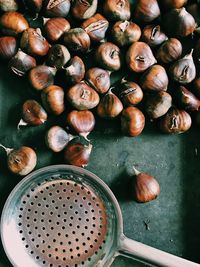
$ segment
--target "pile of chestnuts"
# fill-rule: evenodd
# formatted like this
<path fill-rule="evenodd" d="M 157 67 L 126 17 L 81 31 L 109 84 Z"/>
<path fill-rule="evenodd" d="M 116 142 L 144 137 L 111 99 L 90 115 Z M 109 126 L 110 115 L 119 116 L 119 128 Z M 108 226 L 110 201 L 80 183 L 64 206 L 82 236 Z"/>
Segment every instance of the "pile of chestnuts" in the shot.
<path fill-rule="evenodd" d="M 88 163 L 92 148 L 88 136 L 95 126 L 98 117 L 105 119 L 113 119 L 120 117 L 122 134 L 135 137 L 141 134 L 145 126 L 145 120 L 149 119 L 155 122 L 163 133 L 183 133 L 190 129 L 192 124 L 200 124 L 200 75 L 199 71 L 200 61 L 200 2 L 196 0 L 191 1 L 187 0 L 139 0 L 135 1 L 125 0 L 31 0 L 0 0 L 0 62 L 7 62 L 10 72 L 29 80 L 30 87 L 42 97 L 40 103 L 34 99 L 27 100 L 22 106 L 21 119 L 18 128 L 25 125 L 36 126 L 43 124 L 52 116 L 66 115 L 65 124 L 61 127 L 56 125 L 47 130 L 45 139 L 48 148 L 57 153 L 63 151 L 63 157 L 66 163 L 85 167 Z M 113 72 L 118 72 L 119 80 L 113 84 Z M 77 141 L 77 135 L 83 136 L 88 143 Z M 38 28 L 32 26 L 32 21 L 38 21 Z"/>

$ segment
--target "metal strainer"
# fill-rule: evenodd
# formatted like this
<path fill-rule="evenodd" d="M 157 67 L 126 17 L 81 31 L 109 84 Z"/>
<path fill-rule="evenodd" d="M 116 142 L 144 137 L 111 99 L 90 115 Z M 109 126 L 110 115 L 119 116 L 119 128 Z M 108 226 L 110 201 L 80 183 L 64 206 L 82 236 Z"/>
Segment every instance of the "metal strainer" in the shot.
<path fill-rule="evenodd" d="M 23 179 L 14 189 L 11 193 L 6 202 L 2 213 L 1 222 L 1 236 L 3 245 L 6 253 L 13 266 L 22 267 L 74 267 L 85 266 L 89 267 L 102 266 L 106 267 L 111 265 L 115 257 L 121 254 L 152 265 L 170 267 L 199 267 L 200 265 L 166 253 L 127 238 L 123 234 L 123 225 L 121 211 L 117 201 L 110 189 L 102 180 L 92 173 L 81 168 L 65 165 L 57 165 L 43 168 L 32 173 Z"/>

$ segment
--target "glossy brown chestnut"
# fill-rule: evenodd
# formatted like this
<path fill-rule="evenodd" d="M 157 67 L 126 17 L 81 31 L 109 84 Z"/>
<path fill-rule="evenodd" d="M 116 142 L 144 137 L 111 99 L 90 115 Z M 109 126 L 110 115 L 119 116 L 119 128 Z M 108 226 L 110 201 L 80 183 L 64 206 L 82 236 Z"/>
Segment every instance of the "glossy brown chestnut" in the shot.
<path fill-rule="evenodd" d="M 140 85 L 143 90 L 150 91 L 166 91 L 168 86 L 169 81 L 165 68 L 160 65 L 153 65 L 146 71 L 145 71 L 140 80 Z"/>
<path fill-rule="evenodd" d="M 54 85 L 50 85 L 42 91 L 41 97 L 43 105 L 47 111 L 56 115 L 60 115 L 65 109 L 64 98 L 64 91 L 62 87 Z"/>
<path fill-rule="evenodd" d="M 0 10 L 4 12 L 15 11 L 17 11 L 18 7 L 18 2 L 17 4 L 16 0 L 0 0 Z"/>
<path fill-rule="evenodd" d="M 116 117 L 122 112 L 123 108 L 122 102 L 120 100 L 115 94 L 114 95 L 110 89 L 107 94 L 102 97 L 100 102 L 98 106 L 97 107 L 97 113 L 100 117 L 105 118 L 111 119 Z"/>
<path fill-rule="evenodd" d="M 124 80 L 126 81 L 122 81 L 121 86 L 120 98 L 125 106 L 129 106 L 136 105 L 142 101 L 143 97 L 143 92 L 140 86 L 134 82 Z"/>
<path fill-rule="evenodd" d="M 146 111 L 150 118 L 155 119 L 156 119 L 166 114 L 171 106 L 172 106 L 172 98 L 170 94 L 164 91 L 160 91 L 159 93 L 153 94 L 147 99 L 146 106 Z"/>
<path fill-rule="evenodd" d="M 89 50 L 90 46 L 90 38 L 86 31 L 81 28 L 75 28 L 70 30 L 64 34 L 64 43 L 71 51 L 78 52 L 86 52 Z"/>
<path fill-rule="evenodd" d="M 128 135 L 131 136 L 135 137 L 139 135 L 140 135 L 144 128 L 145 124 L 145 117 L 141 111 L 138 108 L 134 107 L 128 107 L 122 111 L 121 120 L 121 128 L 123 133 Z"/>
<path fill-rule="evenodd" d="M 162 3 L 161 4 L 166 8 L 174 8 L 178 9 L 182 7 L 187 4 L 188 0 L 162 0 Z"/>
<path fill-rule="evenodd" d="M 29 77 L 29 81 L 32 87 L 36 90 L 42 90 L 49 86 L 54 84 L 54 77 L 56 73 L 56 69 L 54 68 L 49 67 L 45 65 L 39 65 L 34 68 L 30 70 L 28 77 Z"/>
<path fill-rule="evenodd" d="M 127 21 L 118 21 L 113 25 L 111 33 L 113 41 L 118 45 L 120 46 L 124 46 L 129 45 L 139 40 L 141 36 L 141 30 L 139 26 L 135 23 Z"/>
<path fill-rule="evenodd" d="M 200 77 L 198 77 L 194 80 L 193 85 L 193 87 L 192 88 L 195 95 L 199 98 L 200 98 Z"/>
<path fill-rule="evenodd" d="M 138 0 L 133 14 L 133 18 L 138 21 L 144 23 L 149 23 L 151 22 L 160 16 L 160 9 L 157 0 Z"/>
<path fill-rule="evenodd" d="M 44 3 L 44 8 L 45 16 L 48 17 L 66 17 L 68 14 L 70 9 L 71 3 L 70 5 L 70 0 L 45 0 Z"/>
<path fill-rule="evenodd" d="M 193 59 L 192 55 L 193 53 L 193 48 L 190 53 L 185 56 L 177 61 L 170 67 L 169 71 L 171 75 L 172 79 L 182 84 L 187 84 L 194 80 L 196 75 L 196 68 Z"/>
<path fill-rule="evenodd" d="M 31 13 L 39 13 L 42 7 L 43 1 L 44 0 L 26 0 L 24 1 L 23 1 L 25 5 L 26 9 L 27 7 L 29 11 Z"/>
<path fill-rule="evenodd" d="M 161 45 L 157 51 L 156 56 L 156 58 L 159 62 L 164 63 L 170 63 L 180 58 L 182 54 L 182 45 L 180 41 L 178 39 L 174 38 L 171 38 L 169 39 Z"/>
<path fill-rule="evenodd" d="M 69 164 L 74 165 L 79 167 L 83 167 L 87 166 L 89 162 L 90 156 L 92 149 L 92 145 L 90 144 L 87 146 L 83 144 L 79 143 L 77 143 L 69 142 L 67 146 L 65 147 L 64 152 L 64 159 L 67 164 Z"/>
<path fill-rule="evenodd" d="M 67 124 L 77 133 L 82 136 L 86 138 L 89 134 L 94 128 L 95 124 L 95 120 L 94 116 L 92 112 L 88 110 L 79 111 L 73 110 L 67 116 Z"/>
<path fill-rule="evenodd" d="M 70 102 L 72 106 L 79 110 L 84 110 L 91 109 L 97 106 L 99 102 L 99 96 L 95 90 L 89 86 L 84 82 L 80 82 L 70 88 L 66 93 L 67 98 L 69 102 Z"/>
<path fill-rule="evenodd" d="M 33 100 L 28 100 L 24 102 L 22 109 L 22 118 L 26 125 L 31 125 L 35 126 L 43 124 L 47 119 L 47 114 L 45 110 L 43 108 L 37 101 Z M 20 122 L 19 126 L 22 125 Z"/>
<path fill-rule="evenodd" d="M 102 14 L 97 13 L 92 17 L 84 21 L 81 26 L 88 34 L 91 40 L 97 42 L 104 40 L 106 32 L 108 28 L 109 24 L 108 20 L 101 15 Z"/>
<path fill-rule="evenodd" d="M 191 128 L 192 122 L 191 117 L 186 111 L 177 109 L 178 108 L 170 108 L 168 112 L 161 118 L 160 125 L 160 129 L 165 133 L 181 133 L 185 132 Z"/>
<path fill-rule="evenodd" d="M 0 58 L 4 60 L 8 60 L 14 56 L 17 52 L 17 42 L 15 37 L 10 36 L 6 36 L 4 37 L 0 37 Z"/>
<path fill-rule="evenodd" d="M 96 12 L 97 8 L 98 0 L 74 0 L 73 3 L 71 10 L 72 13 L 74 17 L 80 20 L 85 19 L 87 19 L 93 16 Z"/>
<path fill-rule="evenodd" d="M 32 56 L 28 55 L 22 51 L 19 50 L 15 56 L 10 59 L 9 64 L 9 70 L 10 68 L 12 72 L 19 76 L 24 76 L 28 71 L 36 66 L 36 60 Z"/>
<path fill-rule="evenodd" d="M 45 56 L 48 52 L 49 48 L 49 44 L 45 38 L 42 35 L 40 28 L 35 29 L 33 28 L 29 28 L 23 32 L 20 42 L 20 47 L 27 53 L 34 56 Z"/>
<path fill-rule="evenodd" d="M 101 67 L 111 71 L 116 71 L 120 69 L 121 67 L 120 49 L 114 44 L 110 42 L 107 42 L 103 43 L 97 48 L 96 53 L 96 58 L 97 64 Z"/>
<path fill-rule="evenodd" d="M 86 75 L 86 80 L 97 92 L 101 94 L 105 93 L 109 90 L 111 82 L 110 80 L 110 76 L 109 72 L 103 69 L 99 68 L 92 68 L 87 71 L 85 77 Z"/>
<path fill-rule="evenodd" d="M 50 48 L 48 53 L 47 58 L 46 64 L 52 67 L 54 67 L 58 69 L 61 69 L 70 59 L 70 54 L 67 48 L 63 45 L 59 44 L 55 44 Z"/>
<path fill-rule="evenodd" d="M 20 33 L 29 28 L 29 25 L 27 21 L 21 13 L 13 11 L 9 12 L 5 12 L 0 18 L 0 31 L 5 35 L 17 36 Z"/>
<path fill-rule="evenodd" d="M 45 35 L 48 40 L 48 41 L 53 43 L 58 41 L 64 33 L 70 30 L 70 23 L 66 19 L 61 17 L 57 17 L 57 18 L 44 19 L 44 31 Z"/>
<path fill-rule="evenodd" d="M 65 74 L 65 80 L 70 84 L 74 84 L 78 83 L 82 81 L 85 75 L 85 67 L 84 63 L 80 57 L 76 56 L 69 61 L 67 68 L 64 68 Z"/>
<path fill-rule="evenodd" d="M 151 47 L 155 47 L 160 45 L 165 41 L 168 39 L 168 38 L 164 32 L 161 29 L 160 25 L 147 25 L 143 30 L 141 38 L 141 40 L 148 44 Z"/>
<path fill-rule="evenodd" d="M 109 20 L 117 21 L 118 20 L 129 20 L 131 16 L 131 11 L 130 4 L 129 0 L 105 0 L 104 7 L 103 5 L 104 13 Z"/>
<path fill-rule="evenodd" d="M 149 68 L 149 67 L 157 62 L 154 56 L 150 47 L 146 43 L 142 42 L 136 42 L 132 44 L 128 50 L 126 55 L 126 59 L 128 66 L 132 71 L 137 72 L 137 73 L 142 72 Z"/>
<path fill-rule="evenodd" d="M 163 26 L 165 29 L 168 35 L 172 37 L 185 37 L 193 33 L 196 27 L 196 23 L 193 16 L 191 14 L 187 12 L 185 8 L 183 7 L 184 8 L 177 9 L 173 9 L 168 12 L 163 18 Z"/>
<path fill-rule="evenodd" d="M 180 86 L 180 87 L 176 89 L 176 97 L 181 107 L 185 109 L 187 111 L 192 111 L 199 110 L 200 106 L 200 100 L 191 92 L 186 88 L 184 86 Z"/>

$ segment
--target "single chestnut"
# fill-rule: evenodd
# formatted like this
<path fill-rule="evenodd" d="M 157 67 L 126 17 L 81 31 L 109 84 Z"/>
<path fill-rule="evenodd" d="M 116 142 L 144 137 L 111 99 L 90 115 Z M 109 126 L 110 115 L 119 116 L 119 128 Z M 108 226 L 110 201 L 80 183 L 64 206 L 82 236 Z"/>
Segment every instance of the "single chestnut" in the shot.
<path fill-rule="evenodd" d="M 0 37 L 0 58 L 4 60 L 8 60 L 12 58 L 17 52 L 18 48 L 17 50 L 17 42 L 15 37 L 9 36 L 3 36 L 5 37 Z"/>
<path fill-rule="evenodd" d="M 66 17 L 68 15 L 71 5 L 70 0 L 44 0 L 44 12 L 46 17 Z"/>
<path fill-rule="evenodd" d="M 174 38 L 170 38 L 162 44 L 158 49 L 156 55 L 156 59 L 161 63 L 170 63 L 180 58 L 182 54 L 182 45 L 180 41 L 178 39 Z"/>
<path fill-rule="evenodd" d="M 142 101 L 143 97 L 143 92 L 141 88 L 137 83 L 130 81 L 122 80 L 121 86 L 120 97 L 120 98 L 125 106 L 130 106 L 139 104 Z"/>
<path fill-rule="evenodd" d="M 187 84 L 194 80 L 196 76 L 196 68 L 194 63 L 192 53 L 193 55 L 193 48 L 190 53 L 186 55 L 185 56 L 174 63 L 170 67 L 169 71 L 171 75 L 172 79 L 182 84 Z"/>
<path fill-rule="evenodd" d="M 56 73 L 56 69 L 45 65 L 39 65 L 31 69 L 28 75 L 29 81 L 31 85 L 34 89 L 39 91 L 44 89 L 49 86 L 54 84 L 54 77 Z"/>
<path fill-rule="evenodd" d="M 188 0 L 162 0 L 162 3 L 161 4 L 166 8 L 172 9 L 174 8 L 178 9 L 182 7 L 187 4 Z"/>
<path fill-rule="evenodd" d="M 108 19 L 114 21 L 123 20 L 129 20 L 131 16 L 131 9 L 129 0 L 105 0 L 103 8 L 104 12 L 104 13 Z"/>
<path fill-rule="evenodd" d="M 64 150 L 64 161 L 68 164 L 69 164 L 80 167 L 85 167 L 87 166 L 89 162 L 92 149 L 92 145 L 91 144 L 87 145 L 85 145 L 81 143 L 75 143 L 72 141 L 68 143 Z"/>
<path fill-rule="evenodd" d="M 141 134 L 144 128 L 145 124 L 145 117 L 143 113 L 138 108 L 134 107 L 127 107 L 122 111 L 121 120 L 121 128 L 123 133 L 133 137 L 135 137 Z"/>
<path fill-rule="evenodd" d="M 167 133 L 181 133 L 185 132 L 189 130 L 192 124 L 192 120 L 190 115 L 186 111 L 177 109 L 178 108 L 171 107 L 168 112 L 161 118 L 160 123 L 160 128 L 162 132 Z"/>
<path fill-rule="evenodd" d="M 15 56 L 10 59 L 9 64 L 9 69 L 15 74 L 19 76 L 23 76 L 31 69 L 35 67 L 36 67 L 36 59 L 31 56 L 27 54 L 20 50 L 19 50 Z"/>
<path fill-rule="evenodd" d="M 198 77 L 194 80 L 193 85 L 193 87 L 192 88 L 195 95 L 199 98 L 200 98 L 200 77 Z"/>
<path fill-rule="evenodd" d="M 0 10 L 4 12 L 15 11 L 19 10 L 18 9 L 18 4 L 16 0 L 0 0 Z"/>
<path fill-rule="evenodd" d="M 97 107 L 97 113 L 101 118 L 105 118 L 110 119 L 117 117 L 122 111 L 123 110 L 123 106 L 121 101 L 116 95 L 112 93 L 111 88 L 101 99 L 99 104 Z"/>
<path fill-rule="evenodd" d="M 179 9 L 173 9 L 164 15 L 163 20 L 163 26 L 170 37 L 185 37 L 193 33 L 196 27 L 196 23 L 194 18 L 189 12 L 188 14 L 187 10 L 183 7 Z"/>
<path fill-rule="evenodd" d="M 0 31 L 5 35 L 17 36 L 20 33 L 29 28 L 29 25 L 27 21 L 21 13 L 13 11 L 9 11 L 11 12 L 5 12 L 0 18 Z"/>
<path fill-rule="evenodd" d="M 161 29 L 160 25 L 147 25 L 143 30 L 141 38 L 142 41 L 146 43 L 151 47 L 155 47 L 160 45 L 165 41 L 168 39 L 168 38 L 164 32 Z"/>
<path fill-rule="evenodd" d="M 102 14 L 97 13 L 92 17 L 84 21 L 81 26 L 87 33 L 92 41 L 99 42 L 103 40 L 104 40 L 106 32 L 108 28 L 109 24 L 108 20 L 101 15 Z"/>
<path fill-rule="evenodd" d="M 54 67 L 58 69 L 61 69 L 70 59 L 70 54 L 67 48 L 63 45 L 59 44 L 52 45 L 48 52 L 47 57 L 46 64 L 52 67 Z"/>
<path fill-rule="evenodd" d="M 141 23 L 149 23 L 151 22 L 160 16 L 160 9 L 157 0 L 147 0 L 149 1 L 143 0 L 138 0 L 133 13 L 133 16 L 135 20 Z"/>
<path fill-rule="evenodd" d="M 73 3 L 71 10 L 72 14 L 76 19 L 83 20 L 87 19 L 91 17 L 96 13 L 98 2 L 98 0 L 74 0 Z"/>
<path fill-rule="evenodd" d="M 142 89 L 150 92 L 151 91 L 166 91 L 168 86 L 169 81 L 165 68 L 160 65 L 154 65 L 144 72 L 144 73 L 141 77 L 140 81 L 140 85 Z"/>
<path fill-rule="evenodd" d="M 193 16 L 198 26 L 200 23 L 200 6 L 196 3 L 192 3 L 194 4 L 187 5 L 186 8 L 189 13 Z M 196 33 L 196 28 L 195 31 Z"/>
<path fill-rule="evenodd" d="M 23 1 L 23 2 L 25 6 L 29 11 L 30 13 L 34 13 L 38 14 L 41 10 L 42 8 L 43 0 L 27 0 Z"/>
<path fill-rule="evenodd" d="M 86 77 L 86 81 L 90 84 L 90 86 L 94 88 L 98 93 L 103 94 L 107 92 L 109 90 L 111 82 L 110 77 L 110 76 L 109 72 L 103 69 L 95 67 L 96 68 L 92 68 L 87 71 L 85 77 Z"/>
<path fill-rule="evenodd" d="M 88 110 L 79 111 L 75 110 L 74 110 L 67 114 L 67 124 L 77 133 L 87 139 L 87 137 L 94 128 L 95 124 L 95 120 L 94 116 L 92 112 Z"/>
<path fill-rule="evenodd" d="M 143 72 L 144 71 L 157 62 L 154 56 L 150 47 L 146 43 L 142 42 L 134 42 L 129 48 L 127 52 L 126 57 L 127 64 L 130 69 L 131 70 L 137 73 Z"/>
<path fill-rule="evenodd" d="M 65 18 L 61 17 L 55 17 L 57 18 L 52 18 L 44 19 L 44 34 L 46 37 L 48 41 L 54 43 L 58 41 L 64 33 L 70 30 L 70 23 Z"/>
<path fill-rule="evenodd" d="M 42 35 L 40 28 L 35 29 L 33 28 L 29 28 L 23 32 L 20 42 L 20 46 L 22 49 L 24 51 L 29 54 L 33 56 L 45 56 L 48 52 L 49 48 L 49 44 L 45 38 Z"/>
<path fill-rule="evenodd" d="M 64 91 L 62 87 L 54 85 L 50 85 L 43 90 L 41 94 L 41 97 L 43 105 L 47 111 L 56 115 L 60 115 L 65 110 L 64 97 Z"/>
<path fill-rule="evenodd" d="M 199 110 L 200 106 L 200 100 L 191 92 L 186 88 L 183 86 L 179 86 L 181 87 L 176 88 L 176 93 L 175 91 L 176 98 L 178 101 L 181 107 L 185 109 L 187 111 L 192 111 Z"/>
<path fill-rule="evenodd" d="M 150 118 L 155 119 L 156 119 L 166 114 L 172 105 L 172 98 L 170 94 L 164 91 L 160 91 L 155 94 L 153 94 L 150 96 L 148 98 L 146 102 L 146 109 L 145 109 Z"/>
<path fill-rule="evenodd" d="M 127 21 L 119 21 L 114 24 L 111 31 L 112 38 L 114 42 L 115 43 L 120 46 L 126 46 L 131 44 L 139 40 L 141 36 L 141 30 L 139 26 L 137 24 L 126 20 Z"/>
<path fill-rule="evenodd" d="M 65 79 L 69 84 L 74 84 L 78 83 L 82 81 L 85 75 L 85 66 L 83 61 L 80 57 L 76 56 L 74 56 L 69 62 L 66 68 L 62 68 L 64 69 Z"/>
<path fill-rule="evenodd" d="M 67 90 L 66 95 L 67 98 L 73 107 L 79 110 L 84 110 L 91 109 L 97 106 L 99 102 L 100 99 L 99 96 L 96 91 L 84 82 L 81 82 L 76 84 Z"/>
<path fill-rule="evenodd" d="M 86 52 L 89 50 L 90 46 L 90 38 L 88 34 L 84 29 L 80 28 L 79 28 L 70 29 L 70 30 L 64 34 L 64 43 L 71 51 L 76 52 Z"/>
<path fill-rule="evenodd" d="M 47 118 L 47 114 L 45 110 L 43 108 L 37 101 L 31 99 L 26 101 L 25 101 L 22 108 L 22 118 L 19 123 L 18 125 L 18 129 L 22 126 L 28 126 L 26 125 L 36 126 L 40 125 L 46 122 Z"/>
<path fill-rule="evenodd" d="M 54 152 L 56 152 L 57 153 L 62 151 L 66 146 L 69 142 L 71 140 L 74 138 L 71 134 L 68 134 L 62 127 L 55 125 L 57 126 L 52 126 L 47 132 L 45 136 L 45 141 L 48 148 Z"/>
<path fill-rule="evenodd" d="M 97 64 L 101 67 L 111 71 L 116 71 L 120 69 L 121 67 L 121 58 L 120 51 L 119 47 L 114 44 L 110 42 L 107 42 L 103 43 L 97 48 L 96 53 L 96 58 Z"/>

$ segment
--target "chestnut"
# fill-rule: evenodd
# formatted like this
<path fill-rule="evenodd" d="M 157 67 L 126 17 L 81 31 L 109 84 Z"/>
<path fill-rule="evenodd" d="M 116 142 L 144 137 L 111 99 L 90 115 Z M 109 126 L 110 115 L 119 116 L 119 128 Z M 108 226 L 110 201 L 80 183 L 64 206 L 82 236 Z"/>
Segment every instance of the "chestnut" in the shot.
<path fill-rule="evenodd" d="M 106 32 L 108 28 L 109 24 L 108 20 L 101 15 L 102 14 L 97 13 L 92 17 L 84 21 L 81 26 L 87 33 L 92 41 L 98 42 L 104 40 Z"/>
<path fill-rule="evenodd" d="M 18 9 L 18 4 L 16 0 L 0 0 L 0 10 L 4 12 L 13 11 L 17 11 Z"/>
<path fill-rule="evenodd" d="M 44 33 L 48 41 L 54 43 L 58 41 L 64 33 L 70 30 L 70 23 L 65 18 L 59 17 L 55 17 L 57 18 L 44 19 Z"/>
<path fill-rule="evenodd" d="M 31 69 L 28 75 L 29 81 L 32 87 L 36 90 L 42 90 L 51 85 L 54 84 L 54 77 L 56 73 L 56 69 L 45 65 L 39 65 Z"/>
<path fill-rule="evenodd" d="M 149 23 L 151 22 L 160 16 L 160 9 L 157 0 L 138 0 L 133 15 L 134 19 L 139 22 L 144 23 Z"/>
<path fill-rule="evenodd" d="M 180 41 L 178 39 L 174 38 L 170 38 L 161 45 L 157 51 L 156 56 L 156 58 L 159 62 L 164 63 L 170 63 L 180 58 L 180 57 L 182 53 L 182 45 Z"/>
<path fill-rule="evenodd" d="M 200 6 L 196 3 L 192 3 L 194 4 L 191 4 L 187 6 L 186 7 L 187 11 L 193 16 L 198 26 L 200 23 L 200 14 L 199 10 L 200 12 Z M 195 33 L 196 31 L 198 29 L 195 29 Z"/>
<path fill-rule="evenodd" d="M 54 67 L 58 69 L 61 69 L 70 59 L 70 54 L 68 50 L 64 45 L 56 44 L 49 49 L 47 56 L 46 64 L 52 67 Z"/>
<path fill-rule="evenodd" d="M 129 20 L 131 16 L 131 10 L 129 0 L 105 0 L 103 8 L 104 12 L 104 13 L 109 20 L 117 21 L 118 20 Z"/>
<path fill-rule="evenodd" d="M 96 91 L 84 82 L 80 82 L 68 89 L 66 93 L 66 97 L 73 107 L 79 110 L 84 110 L 91 109 L 97 106 L 99 102 L 99 96 Z"/>
<path fill-rule="evenodd" d="M 160 25 L 147 25 L 143 30 L 141 38 L 141 40 L 148 44 L 151 47 L 155 47 L 160 45 L 165 41 L 168 39 L 168 38 L 164 32 L 161 29 Z"/>
<path fill-rule="evenodd" d="M 75 28 L 70 30 L 64 34 L 64 43 L 71 51 L 78 52 L 86 52 L 89 50 L 90 46 L 90 38 L 86 31 L 81 28 Z"/>
<path fill-rule="evenodd" d="M 86 81 L 90 84 L 90 86 L 94 88 L 98 93 L 103 94 L 107 92 L 109 90 L 111 82 L 110 80 L 110 76 L 109 72 L 103 69 L 99 68 L 95 67 L 97 68 L 92 68 L 87 71 L 85 77 L 86 77 Z"/>
<path fill-rule="evenodd" d="M 11 12 L 5 12 L 0 18 L 0 31 L 5 35 L 17 36 L 20 33 L 29 28 L 29 25 L 27 21 L 21 13 L 13 11 L 9 11 Z"/>
<path fill-rule="evenodd" d="M 142 101 L 143 97 L 143 92 L 140 86 L 134 82 L 130 81 L 122 80 L 121 87 L 120 98 L 125 106 L 129 106 L 136 105 Z"/>
<path fill-rule="evenodd" d="M 43 2 L 43 0 L 27 0 L 23 1 L 23 2 L 25 6 L 31 13 L 35 13 L 37 14 L 41 11 Z"/>
<path fill-rule="evenodd" d="M 68 14 L 70 9 L 71 3 L 70 5 L 70 0 L 44 0 L 44 8 L 45 16 L 50 17 L 66 17 Z"/>
<path fill-rule="evenodd" d="M 138 108 L 134 107 L 127 107 L 122 111 L 121 120 L 121 128 L 123 133 L 128 135 L 131 136 L 135 137 L 139 135 L 140 135 L 144 128 L 145 124 L 145 117 L 142 112 Z"/>
<path fill-rule="evenodd" d="M 116 95 L 112 93 L 111 88 L 102 98 L 98 106 L 97 107 L 97 114 L 102 118 L 106 118 L 111 119 L 116 117 L 122 112 L 123 108 L 122 102 L 120 100 Z"/>
<path fill-rule="evenodd" d="M 32 56 L 28 55 L 22 51 L 19 50 L 15 56 L 11 58 L 8 65 L 9 65 L 9 69 L 15 74 L 19 76 L 24 76 L 28 71 L 36 66 L 36 60 Z"/>
<path fill-rule="evenodd" d="M 141 86 L 143 90 L 150 91 L 166 91 L 168 86 L 169 80 L 165 68 L 160 65 L 154 65 L 144 72 L 144 73 L 141 77 L 140 82 L 140 86 Z"/>
<path fill-rule="evenodd" d="M 41 96 L 42 101 L 43 105 L 47 111 L 56 115 L 60 115 L 65 110 L 64 97 L 64 91 L 62 87 L 54 85 L 50 85 L 42 91 Z"/>
<path fill-rule="evenodd" d="M 146 102 L 146 111 L 150 118 L 155 119 L 156 119 L 166 114 L 171 106 L 172 106 L 172 98 L 170 94 L 164 91 L 161 91 L 159 92 L 150 96 L 149 97 Z"/>
<path fill-rule="evenodd" d="M 180 105 L 180 106 L 186 110 L 191 111 L 199 110 L 200 106 L 200 100 L 191 92 L 186 88 L 184 86 L 180 86 L 180 87 L 176 89 L 176 98 L 178 101 Z"/>
<path fill-rule="evenodd" d="M 181 133 L 185 132 L 189 130 L 192 124 L 191 116 L 186 111 L 177 109 L 173 107 L 169 109 L 169 110 L 161 119 L 160 124 L 160 128 L 162 132 L 167 133 Z"/>
<path fill-rule="evenodd" d="M 126 55 L 126 59 L 129 69 L 137 73 L 143 72 L 144 71 L 157 62 L 154 56 L 150 47 L 146 43 L 142 42 L 134 42 L 129 48 Z"/>
<path fill-rule="evenodd" d="M 127 21 L 118 21 L 113 25 L 111 33 L 113 41 L 118 45 L 121 46 L 126 46 L 131 44 L 139 40 L 141 36 L 141 30 L 139 26 L 135 23 Z"/>
<path fill-rule="evenodd" d="M 162 5 L 166 8 L 172 9 L 173 8 L 179 9 L 180 8 L 187 4 L 188 0 L 162 0 Z"/>
<path fill-rule="evenodd" d="M 95 124 L 95 120 L 94 116 L 92 112 L 88 110 L 86 110 L 78 111 L 74 110 L 67 114 L 67 124 L 77 133 L 87 139 L 87 137 L 94 128 Z"/>
<path fill-rule="evenodd" d="M 15 37 L 9 36 L 3 36 L 5 37 L 0 37 L 0 58 L 4 60 L 8 60 L 14 56 L 17 52 L 17 42 Z"/>
<path fill-rule="evenodd" d="M 70 84 L 75 84 L 81 82 L 85 75 L 85 67 L 84 63 L 80 57 L 76 56 L 74 56 L 69 62 L 67 67 L 62 69 L 64 69 L 65 76 L 65 80 Z"/>
<path fill-rule="evenodd" d="M 87 19 L 93 16 L 96 12 L 97 8 L 98 0 L 74 0 L 73 3 L 71 10 L 72 14 L 76 19 L 83 20 Z"/>
<path fill-rule="evenodd" d="M 42 35 L 40 28 L 35 29 L 33 28 L 29 28 L 23 32 L 20 42 L 20 47 L 27 53 L 34 56 L 45 56 L 48 52 L 49 48 L 49 44 L 45 38 Z"/>
<path fill-rule="evenodd" d="M 96 58 L 97 64 L 101 67 L 111 71 L 116 71 L 120 69 L 121 67 L 120 49 L 114 44 L 110 42 L 107 42 L 103 43 L 97 48 L 96 53 Z"/>

